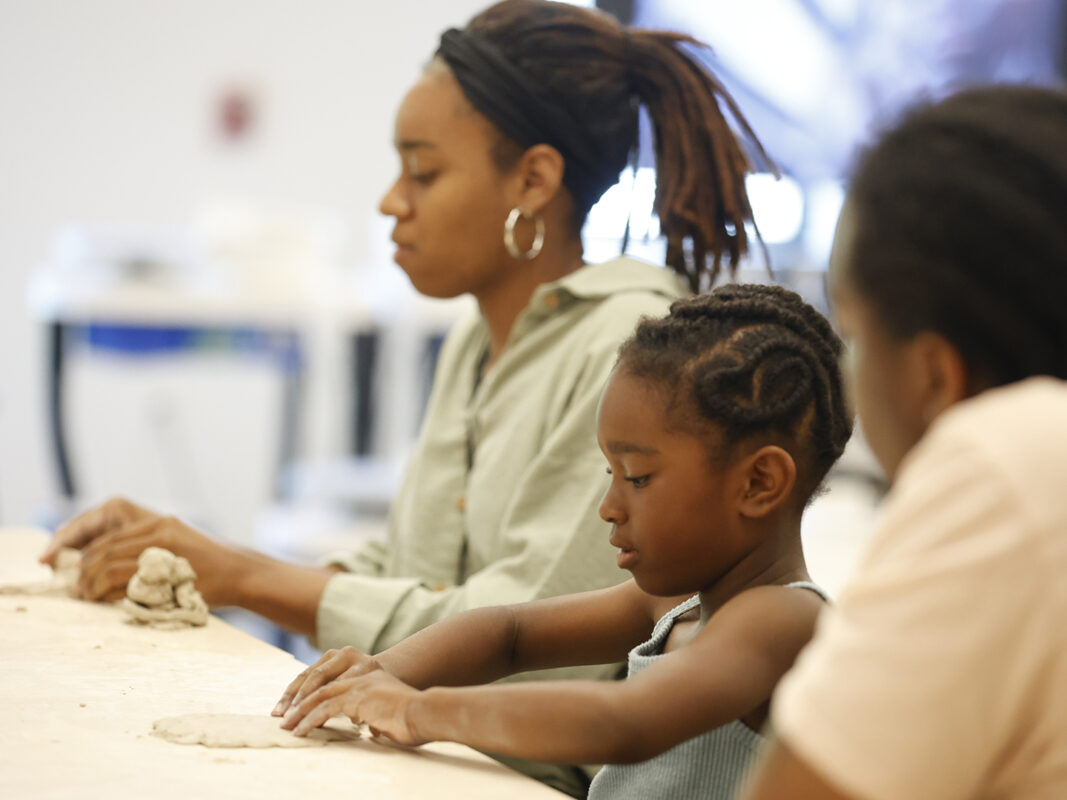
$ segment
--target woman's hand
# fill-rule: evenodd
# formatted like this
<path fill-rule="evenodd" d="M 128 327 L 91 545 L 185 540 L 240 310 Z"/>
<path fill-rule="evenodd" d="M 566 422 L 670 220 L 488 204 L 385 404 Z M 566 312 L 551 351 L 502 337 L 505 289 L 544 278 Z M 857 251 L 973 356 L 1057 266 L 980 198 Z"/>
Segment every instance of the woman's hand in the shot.
<path fill-rule="evenodd" d="M 64 547 L 82 550 L 81 575 L 75 587 L 75 593 L 86 600 L 113 601 L 124 597 L 127 583 L 137 570 L 137 558 L 144 549 L 151 546 L 161 547 L 187 559 L 197 574 L 196 586 L 210 607 L 233 603 L 236 572 L 241 560 L 238 552 L 215 541 L 171 516 L 164 516 L 120 498 L 115 498 L 82 514 L 58 530 L 40 559 L 42 563 L 52 564 L 58 551 Z"/>
<path fill-rule="evenodd" d="M 431 740 L 420 735 L 409 722 L 409 711 L 421 695 L 420 691 L 411 687 L 384 671 L 378 670 L 355 678 L 334 680 L 311 694 L 299 704 L 293 706 L 285 716 L 282 727 L 293 730 L 295 735 L 302 736 L 337 715 L 347 715 L 354 723 L 366 723 L 374 736 L 384 736 L 399 744 L 413 746 L 422 744 Z"/>
<path fill-rule="evenodd" d="M 328 650 L 317 661 L 302 672 L 291 682 L 272 711 L 273 716 L 283 716 L 292 708 L 300 705 L 304 699 L 325 685 L 335 680 L 355 678 L 373 671 L 382 669 L 377 660 L 350 646 L 337 650 Z"/>

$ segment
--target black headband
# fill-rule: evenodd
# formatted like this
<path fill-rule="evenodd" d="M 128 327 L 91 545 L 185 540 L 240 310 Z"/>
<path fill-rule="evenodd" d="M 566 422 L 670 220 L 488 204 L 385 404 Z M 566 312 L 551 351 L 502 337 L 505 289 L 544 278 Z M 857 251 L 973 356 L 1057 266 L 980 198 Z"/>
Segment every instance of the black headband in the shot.
<path fill-rule="evenodd" d="M 606 189 L 618 180 L 617 172 L 597 158 L 598 148 L 588 131 L 563 104 L 544 96 L 525 75 L 492 44 L 480 35 L 452 28 L 443 33 L 437 53 L 447 64 L 468 100 L 509 138 L 525 148 L 541 143 L 549 144 L 561 153 L 565 163 L 563 182 L 574 197 L 576 204 L 583 209 L 590 207 Z"/>

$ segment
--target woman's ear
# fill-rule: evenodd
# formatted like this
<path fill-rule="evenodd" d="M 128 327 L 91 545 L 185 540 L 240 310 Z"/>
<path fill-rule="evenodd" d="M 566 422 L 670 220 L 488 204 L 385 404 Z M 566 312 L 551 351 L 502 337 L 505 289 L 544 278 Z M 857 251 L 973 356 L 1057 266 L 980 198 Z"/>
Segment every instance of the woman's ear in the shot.
<path fill-rule="evenodd" d="M 791 493 L 796 481 L 796 465 L 791 455 L 780 446 L 768 445 L 760 448 L 743 460 L 739 466 L 741 470 L 741 490 L 738 505 L 739 513 L 744 517 L 752 519 L 761 518 L 782 506 Z"/>
<path fill-rule="evenodd" d="M 515 168 L 519 192 L 519 197 L 515 205 L 527 214 L 539 214 L 556 197 L 562 185 L 565 164 L 562 155 L 552 146 L 545 144 L 538 144 L 529 148 L 524 152 Z"/>

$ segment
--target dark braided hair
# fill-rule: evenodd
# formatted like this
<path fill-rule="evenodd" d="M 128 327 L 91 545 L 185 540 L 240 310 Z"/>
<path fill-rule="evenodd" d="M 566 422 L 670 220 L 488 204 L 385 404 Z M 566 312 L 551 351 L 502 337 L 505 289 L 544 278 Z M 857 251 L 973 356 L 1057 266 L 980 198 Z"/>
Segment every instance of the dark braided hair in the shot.
<path fill-rule="evenodd" d="M 618 368 L 655 385 L 667 399 L 668 417 L 682 429 L 702 433 L 711 428 L 720 464 L 728 462 L 737 444 L 753 441 L 778 444 L 789 451 L 798 466 L 796 495 L 805 501 L 813 495 L 844 448 L 852 432 L 852 415 L 845 400 L 839 362 L 844 347 L 826 319 L 796 293 L 777 286 L 750 284 L 729 284 L 699 296 L 674 302 L 667 317 L 643 320 L 620 349 Z"/>
<path fill-rule="evenodd" d="M 595 154 L 599 168 L 589 184 L 573 187 L 575 234 L 579 231 L 593 203 L 614 183 L 638 147 L 638 105 L 645 105 L 654 129 L 657 182 L 655 209 L 667 242 L 667 264 L 686 279 L 694 292 L 712 287 L 725 260 L 731 276 L 749 247 L 745 223 L 754 225 L 744 177 L 752 170 L 751 155 L 769 169 L 775 169 L 727 90 L 690 51 L 708 47 L 688 35 L 624 27 L 605 13 L 547 0 L 504 0 L 475 16 L 465 29 L 488 40 L 555 104 L 564 107 L 597 145 Z M 525 149 L 505 140 L 493 150 L 499 167 L 509 168 Z M 741 131 L 740 139 L 726 120 L 724 106 Z"/>
<path fill-rule="evenodd" d="M 854 212 L 855 226 L 846 275 L 892 336 L 905 339 L 925 329 L 942 334 L 958 348 L 972 376 L 972 391 L 1042 374 L 1067 378 L 1067 95 L 1061 90 L 1003 86 L 969 90 L 913 111 L 863 156 L 852 180 L 848 202 Z"/>

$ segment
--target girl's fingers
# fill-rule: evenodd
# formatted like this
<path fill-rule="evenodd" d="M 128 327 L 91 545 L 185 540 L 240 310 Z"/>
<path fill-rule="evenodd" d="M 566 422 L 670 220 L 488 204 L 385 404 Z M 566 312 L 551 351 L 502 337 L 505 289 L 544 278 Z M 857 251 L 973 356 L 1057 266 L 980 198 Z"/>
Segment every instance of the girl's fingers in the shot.
<path fill-rule="evenodd" d="M 329 698 L 318 704 L 308 712 L 292 730 L 295 735 L 304 736 L 313 729 L 320 727 L 333 717 L 345 713 L 345 700 L 343 696 Z M 286 723 L 282 723 L 285 728 Z"/>
<path fill-rule="evenodd" d="M 284 713 L 281 728 L 292 729 L 307 716 L 323 704 L 346 692 L 351 686 L 351 681 L 335 681 L 325 685 L 301 699 L 294 698 L 288 710 Z"/>
<path fill-rule="evenodd" d="M 316 665 L 312 665 L 301 672 L 287 687 L 271 713 L 275 716 L 282 716 L 290 708 L 293 699 L 312 669 Z"/>
<path fill-rule="evenodd" d="M 274 708 L 272 714 L 276 716 L 283 716 L 289 708 L 298 704 L 307 696 L 343 673 L 347 667 L 347 662 L 342 652 L 330 649 L 313 664 L 304 670 L 291 682 Z"/>
<path fill-rule="evenodd" d="M 347 646 L 338 651 L 331 651 L 312 667 L 290 700 L 290 705 L 297 705 L 319 689 L 333 682 L 351 679 L 377 668 L 376 662 L 353 647 Z"/>
<path fill-rule="evenodd" d="M 307 698 L 328 684 L 338 674 L 331 668 L 332 664 L 326 664 L 312 669 L 302 684 L 298 689 L 291 702 L 294 706 L 299 705 Z"/>

